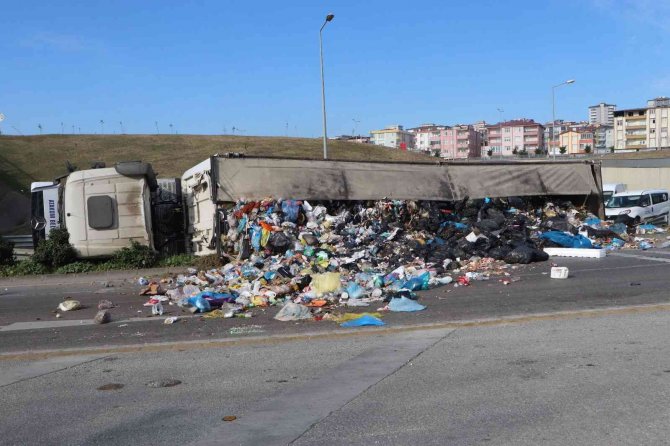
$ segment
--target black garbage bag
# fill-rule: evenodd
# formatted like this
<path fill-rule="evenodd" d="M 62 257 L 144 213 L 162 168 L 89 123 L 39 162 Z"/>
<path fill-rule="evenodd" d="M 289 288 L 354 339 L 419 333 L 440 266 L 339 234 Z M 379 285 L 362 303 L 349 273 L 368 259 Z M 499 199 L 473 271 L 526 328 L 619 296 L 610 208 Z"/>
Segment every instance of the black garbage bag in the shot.
<path fill-rule="evenodd" d="M 512 250 L 511 246 L 504 245 L 493 247 L 488 251 L 487 256 L 495 259 L 496 260 L 504 260 L 507 256 Z"/>
<path fill-rule="evenodd" d="M 495 221 L 498 225 L 499 227 L 503 225 L 504 224 L 506 220 L 505 216 L 503 212 L 493 207 L 486 209 L 486 217 L 491 220 Z"/>
<path fill-rule="evenodd" d="M 517 209 L 524 209 L 526 205 L 525 201 L 522 198 L 518 197 L 508 197 L 508 202 L 510 207 L 513 207 Z"/>
<path fill-rule="evenodd" d="M 492 232 L 497 230 L 500 229 L 500 225 L 497 221 L 493 219 L 488 218 L 482 220 L 475 224 L 475 226 L 483 231 L 488 232 Z"/>
<path fill-rule="evenodd" d="M 283 253 L 290 248 L 291 244 L 291 239 L 287 235 L 282 232 L 273 232 L 270 236 L 268 243 L 274 253 Z"/>
<path fill-rule="evenodd" d="M 507 263 L 514 264 L 526 264 L 534 262 L 547 261 L 549 256 L 545 252 L 538 249 L 526 245 L 522 245 L 517 247 L 510 251 L 504 259 Z"/>

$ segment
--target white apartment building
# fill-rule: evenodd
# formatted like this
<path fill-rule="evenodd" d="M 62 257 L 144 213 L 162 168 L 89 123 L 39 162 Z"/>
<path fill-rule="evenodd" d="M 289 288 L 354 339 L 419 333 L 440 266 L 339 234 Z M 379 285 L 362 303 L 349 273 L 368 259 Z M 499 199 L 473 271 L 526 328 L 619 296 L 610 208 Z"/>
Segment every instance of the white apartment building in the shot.
<path fill-rule="evenodd" d="M 440 149 L 435 145 L 439 145 L 439 138 L 441 130 L 448 128 L 447 126 L 430 123 L 428 124 L 423 124 L 418 127 L 408 129 L 408 132 L 412 133 L 414 137 L 414 149 L 418 151 L 430 152 L 431 151 Z"/>
<path fill-rule="evenodd" d="M 389 126 L 381 130 L 374 130 L 370 132 L 372 144 L 393 148 L 399 148 L 403 150 L 413 149 L 414 145 L 414 136 L 411 132 L 404 130 L 403 125 L 396 125 L 392 126 Z"/>
<path fill-rule="evenodd" d="M 598 105 L 590 106 L 589 109 L 589 125 L 614 125 L 614 112 L 616 109 L 616 104 L 599 103 Z"/>

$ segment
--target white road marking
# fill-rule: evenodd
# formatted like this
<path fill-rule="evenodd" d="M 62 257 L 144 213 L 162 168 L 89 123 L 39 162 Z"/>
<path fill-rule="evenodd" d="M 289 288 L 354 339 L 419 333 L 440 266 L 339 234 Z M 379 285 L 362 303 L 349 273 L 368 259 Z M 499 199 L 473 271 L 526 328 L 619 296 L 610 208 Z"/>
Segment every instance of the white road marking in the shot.
<path fill-rule="evenodd" d="M 670 259 L 660 258 L 642 255 L 632 254 L 617 253 L 619 252 L 615 253 L 611 253 L 608 255 L 613 256 L 620 257 L 633 258 L 643 260 L 648 260 L 666 263 L 670 263 Z"/>

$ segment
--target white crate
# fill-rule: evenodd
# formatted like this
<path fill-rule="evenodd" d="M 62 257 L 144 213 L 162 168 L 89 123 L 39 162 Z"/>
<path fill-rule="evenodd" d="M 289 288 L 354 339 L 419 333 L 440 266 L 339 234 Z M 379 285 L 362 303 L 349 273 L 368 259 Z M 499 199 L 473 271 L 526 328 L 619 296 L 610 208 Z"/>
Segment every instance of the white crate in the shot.
<path fill-rule="evenodd" d="M 567 279 L 569 274 L 569 269 L 566 267 L 553 267 L 552 266 L 550 275 L 552 279 Z"/>
<path fill-rule="evenodd" d="M 606 255 L 606 249 L 589 249 L 569 248 L 565 248 L 547 247 L 549 248 L 544 248 L 544 252 L 553 257 L 565 257 L 588 258 L 604 258 Z"/>

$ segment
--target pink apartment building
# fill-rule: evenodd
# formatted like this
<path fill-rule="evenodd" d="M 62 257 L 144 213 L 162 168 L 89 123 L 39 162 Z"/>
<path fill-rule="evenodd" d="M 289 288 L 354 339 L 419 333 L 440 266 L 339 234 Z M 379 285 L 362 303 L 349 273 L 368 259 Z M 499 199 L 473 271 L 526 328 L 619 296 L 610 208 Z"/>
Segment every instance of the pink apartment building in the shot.
<path fill-rule="evenodd" d="M 476 158 L 481 156 L 482 141 L 480 133 L 476 131 L 472 125 L 461 125 L 449 126 L 430 124 L 426 124 L 416 128 L 409 129 L 415 136 L 415 150 L 426 151 L 432 154 L 438 153 L 440 157 L 450 159 L 457 159 Z"/>
<path fill-rule="evenodd" d="M 512 156 L 516 153 L 523 153 L 534 154 L 536 149 L 544 147 L 544 130 L 543 126 L 531 119 L 516 119 L 486 126 L 488 136 L 487 145 L 483 147 L 485 152 L 491 151 L 493 156 Z"/>

